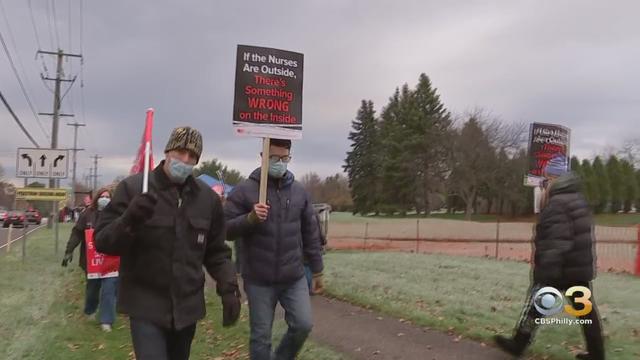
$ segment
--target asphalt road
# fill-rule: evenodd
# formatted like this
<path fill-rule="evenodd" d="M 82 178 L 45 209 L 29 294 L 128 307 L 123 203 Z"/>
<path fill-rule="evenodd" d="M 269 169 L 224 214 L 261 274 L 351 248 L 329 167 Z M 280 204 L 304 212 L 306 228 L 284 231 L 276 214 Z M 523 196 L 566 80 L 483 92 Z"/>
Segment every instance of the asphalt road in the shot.
<path fill-rule="evenodd" d="M 0 225 L 0 248 L 4 250 L 10 235 L 11 235 L 12 246 L 14 245 L 13 242 L 21 238 L 25 231 L 32 232 L 38 228 L 47 225 L 31 225 L 26 228 L 16 228 L 11 230 L 11 233 L 8 228 L 4 228 Z"/>

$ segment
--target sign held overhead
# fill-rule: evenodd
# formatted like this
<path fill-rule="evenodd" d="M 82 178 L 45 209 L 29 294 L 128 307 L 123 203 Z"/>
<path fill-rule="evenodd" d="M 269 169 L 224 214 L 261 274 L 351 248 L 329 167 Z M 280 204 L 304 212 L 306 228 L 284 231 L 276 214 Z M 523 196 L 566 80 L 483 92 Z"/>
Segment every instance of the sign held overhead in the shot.
<path fill-rule="evenodd" d="M 298 139 L 302 138 L 302 100 L 303 78 L 303 54 L 289 51 L 255 46 L 238 45 L 237 49 L 233 124 L 236 135 L 269 138 Z"/>

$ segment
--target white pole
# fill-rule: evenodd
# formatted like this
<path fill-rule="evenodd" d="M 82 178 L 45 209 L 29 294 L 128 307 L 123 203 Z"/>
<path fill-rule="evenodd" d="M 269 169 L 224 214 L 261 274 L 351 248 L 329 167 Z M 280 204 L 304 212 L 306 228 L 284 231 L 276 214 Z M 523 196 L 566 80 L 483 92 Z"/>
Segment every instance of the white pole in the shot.
<path fill-rule="evenodd" d="M 142 192 L 144 193 L 148 192 L 148 187 L 150 160 L 150 152 L 151 144 L 148 140 L 145 144 L 144 165 L 143 186 Z"/>
<path fill-rule="evenodd" d="M 10 251 L 11 242 L 11 238 L 12 228 L 13 228 L 12 224 L 10 224 L 8 229 L 7 244 L 7 253 L 11 252 Z"/>

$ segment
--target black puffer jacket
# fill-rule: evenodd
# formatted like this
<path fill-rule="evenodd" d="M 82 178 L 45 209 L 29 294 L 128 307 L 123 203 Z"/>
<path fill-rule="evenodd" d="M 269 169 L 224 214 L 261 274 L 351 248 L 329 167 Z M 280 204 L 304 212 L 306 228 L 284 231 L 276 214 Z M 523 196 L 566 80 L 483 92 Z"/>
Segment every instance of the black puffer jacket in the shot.
<path fill-rule="evenodd" d="M 241 256 L 243 278 L 252 282 L 270 285 L 289 283 L 304 277 L 304 258 L 308 260 L 312 272 L 318 273 L 323 271 L 320 231 L 309 195 L 301 184 L 295 181 L 292 172 L 287 172 L 283 178 L 278 180 L 269 177 L 267 190 L 267 201 L 270 208 L 267 220 L 263 223 L 252 225 L 246 218 L 259 198 L 260 169 L 256 169 L 247 180 L 235 187 L 225 203 L 225 215 L 227 222 L 227 236 L 229 240 L 242 239 L 243 249 Z"/>
<path fill-rule="evenodd" d="M 179 329 L 193 324 L 205 316 L 204 281 L 203 264 L 216 282 L 218 294 L 237 293 L 238 288 L 235 270 L 231 260 L 231 251 L 224 241 L 224 215 L 220 199 L 206 184 L 189 176 L 181 190 L 171 183 L 163 169 L 164 161 L 149 175 L 149 192 L 156 195 L 158 200 L 153 217 L 134 231 L 123 224 L 121 218 L 131 200 L 141 193 L 143 177 L 140 173 L 120 182 L 110 203 L 103 211 L 97 227 L 96 246 L 98 251 L 108 254 L 121 256 L 118 310 L 133 317 L 150 321 L 166 328 L 174 326 Z"/>
<path fill-rule="evenodd" d="M 581 181 L 576 175 L 570 173 L 559 178 L 550 186 L 548 203 L 543 209 L 539 217 L 539 221 L 536 227 L 533 277 L 536 283 L 553 286 L 583 282 L 589 282 L 595 278 L 595 266 L 596 262 L 595 247 L 595 240 L 593 228 L 593 218 L 588 204 L 581 192 Z"/>
<path fill-rule="evenodd" d="M 92 207 L 89 207 L 81 213 L 71 232 L 71 234 L 66 247 L 65 253 L 72 253 L 78 245 L 80 245 L 79 256 L 79 266 L 86 274 L 86 251 L 85 230 L 95 228 L 100 212 Z"/>

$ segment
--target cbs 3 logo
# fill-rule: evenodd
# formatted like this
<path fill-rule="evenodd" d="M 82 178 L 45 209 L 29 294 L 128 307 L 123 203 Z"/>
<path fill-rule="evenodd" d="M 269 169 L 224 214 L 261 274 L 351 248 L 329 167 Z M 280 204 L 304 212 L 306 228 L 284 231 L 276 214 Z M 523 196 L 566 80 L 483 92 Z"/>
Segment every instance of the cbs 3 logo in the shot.
<path fill-rule="evenodd" d="M 547 316 L 554 315 L 562 311 L 563 307 L 565 312 L 576 317 L 584 316 L 590 313 L 593 307 L 592 302 L 590 301 L 592 294 L 588 287 L 580 286 L 573 286 L 566 290 L 565 295 L 567 297 L 573 297 L 575 293 L 579 293 L 583 296 L 578 297 L 576 296 L 573 300 L 574 305 L 578 304 L 582 304 L 583 306 L 581 310 L 576 310 L 571 304 L 564 305 L 564 296 L 560 291 L 552 287 L 543 287 L 536 292 L 533 298 L 533 302 L 536 309 L 540 314 Z"/>

